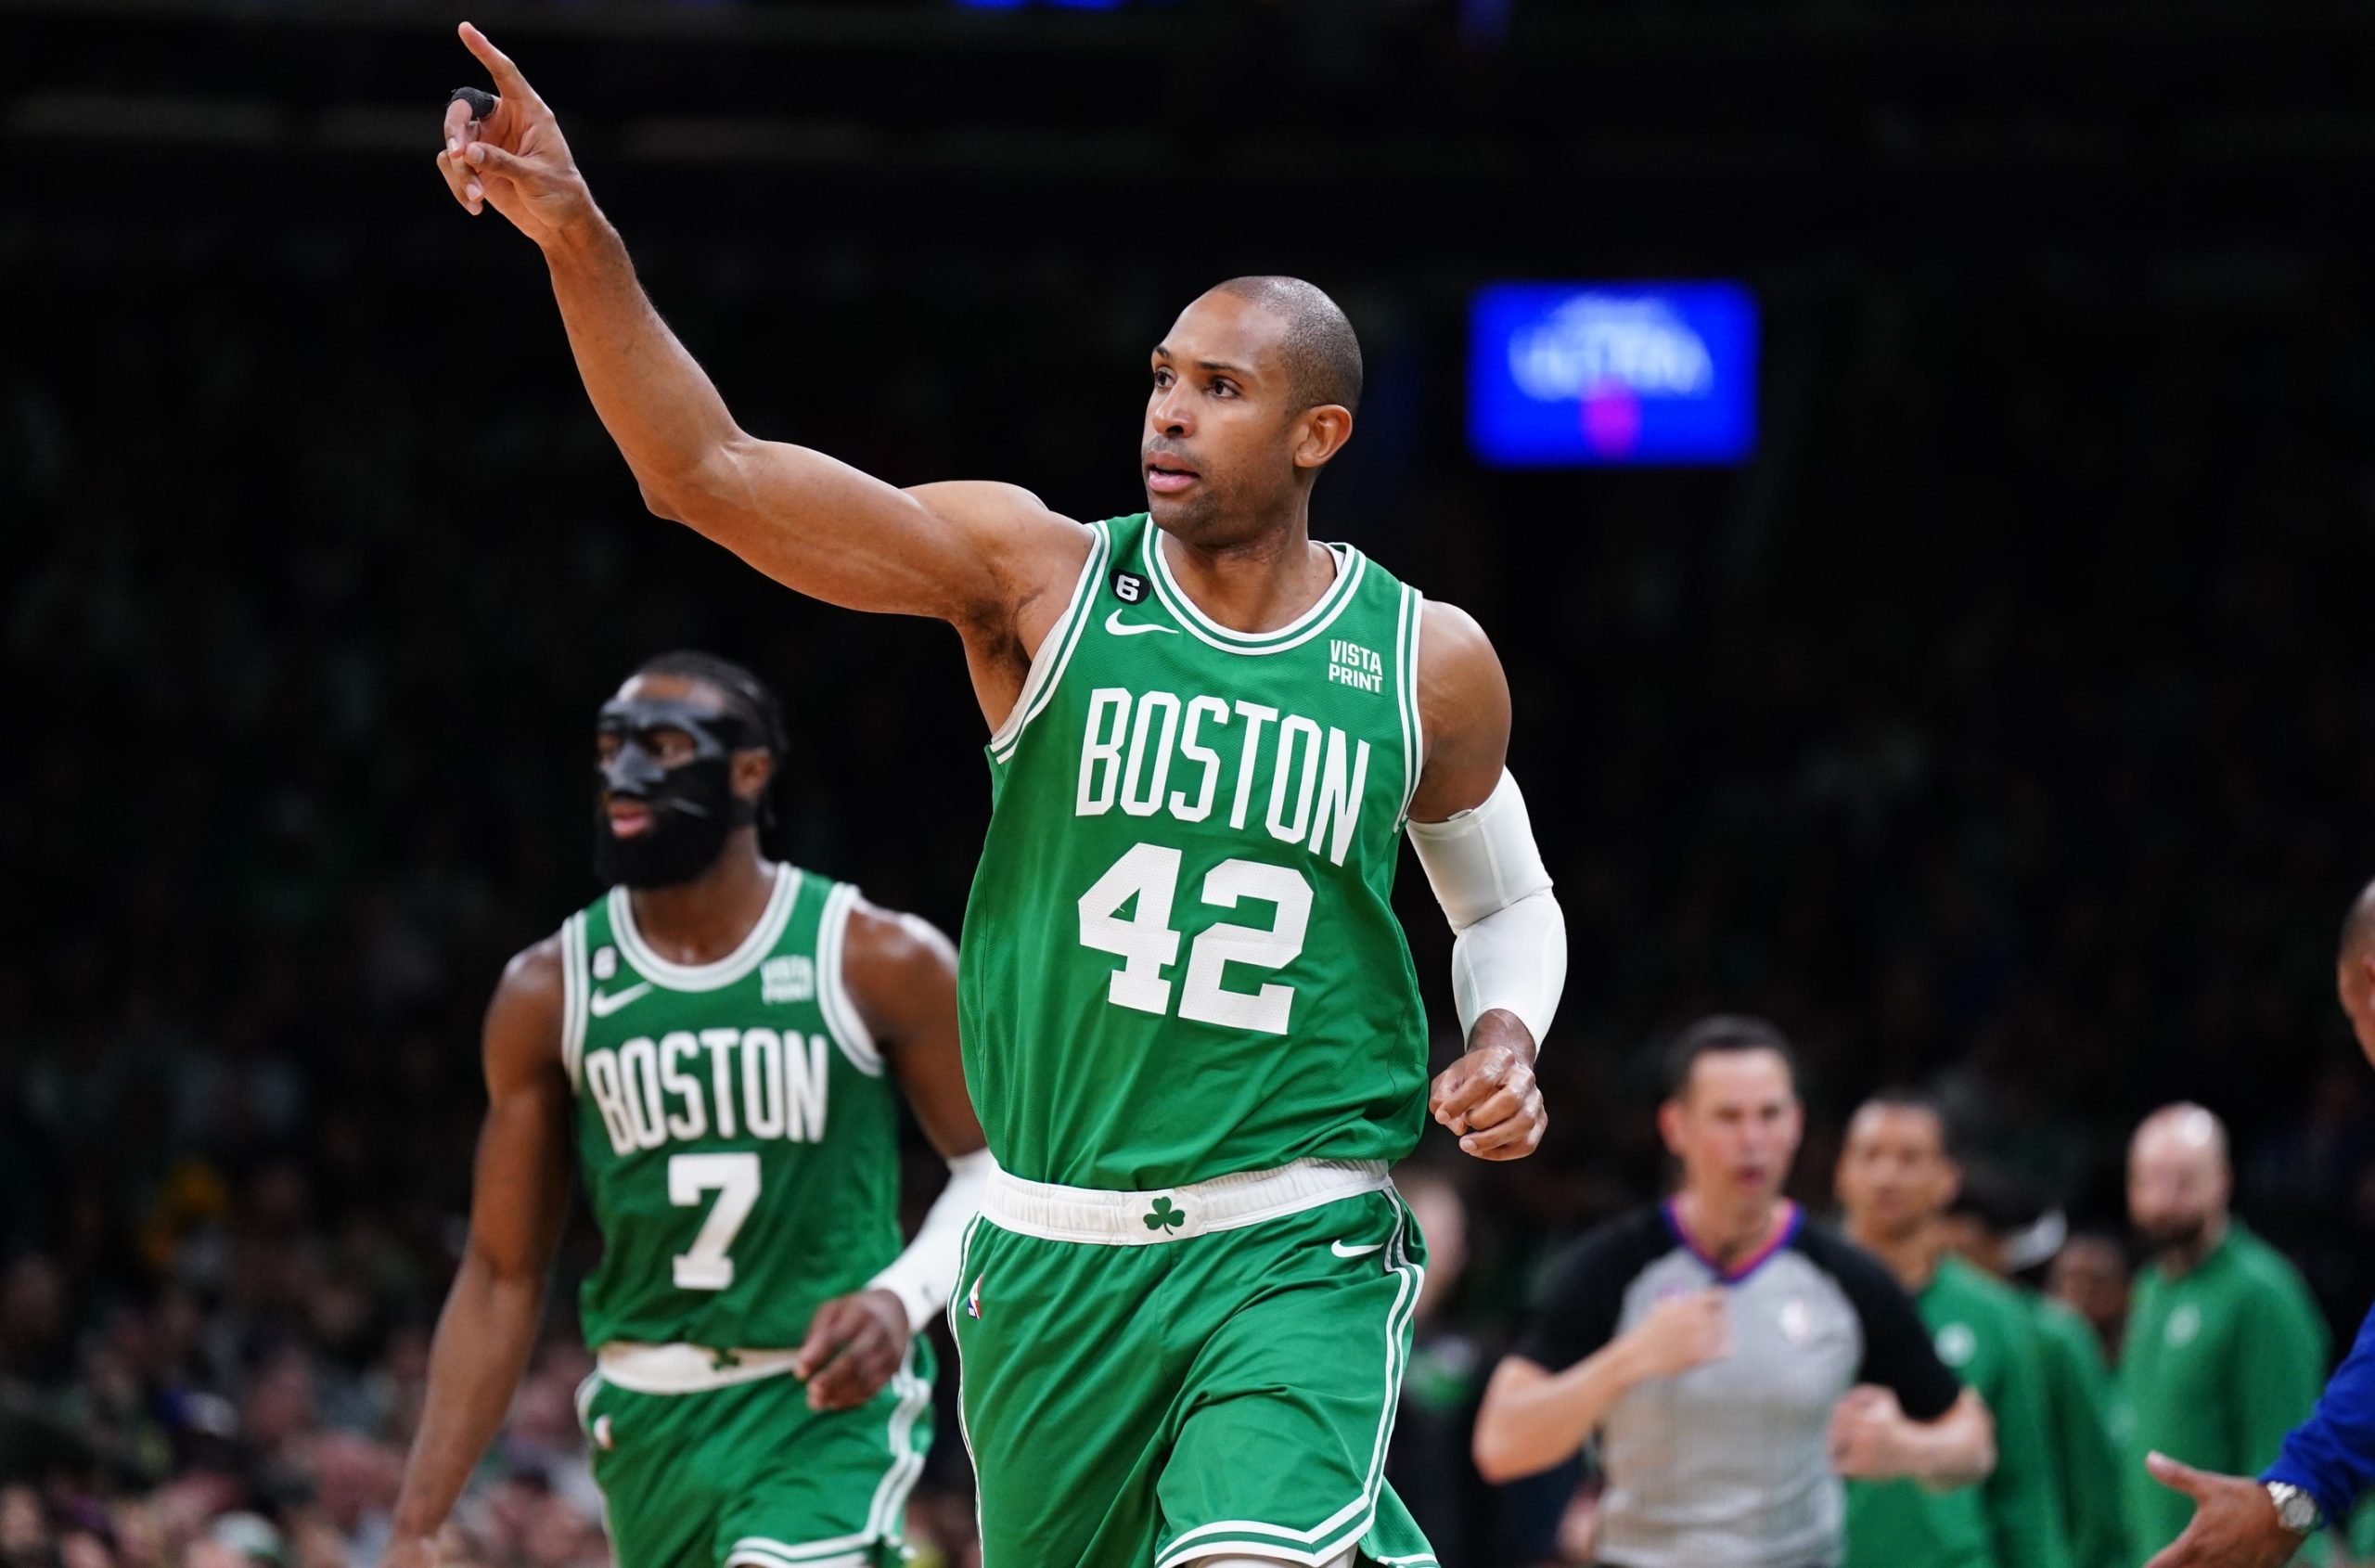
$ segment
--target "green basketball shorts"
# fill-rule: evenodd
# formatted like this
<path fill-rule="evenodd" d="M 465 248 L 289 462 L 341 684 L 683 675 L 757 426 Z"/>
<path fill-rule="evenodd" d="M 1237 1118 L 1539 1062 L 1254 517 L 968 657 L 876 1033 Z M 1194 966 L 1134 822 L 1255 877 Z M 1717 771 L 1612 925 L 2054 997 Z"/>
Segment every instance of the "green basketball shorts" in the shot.
<path fill-rule="evenodd" d="M 694 1346 L 606 1347 L 597 1370 L 580 1392 L 580 1410 L 619 1568 L 888 1568 L 904 1561 L 904 1509 L 931 1442 L 931 1358 L 928 1345 L 918 1339 L 899 1372 L 867 1405 L 847 1411 L 817 1412 L 807 1407 L 805 1384 L 782 1369 L 790 1351 L 738 1352 L 731 1358 Z"/>
<path fill-rule="evenodd" d="M 1355 1547 L 1364 1561 L 1403 1568 L 1431 1568 L 1437 1560 L 1382 1474 L 1423 1269 L 1423 1240 L 1379 1163 L 1307 1162 L 1158 1192 L 1130 1193 L 1066 1189 L 995 1174 L 970 1231 L 951 1319 L 960 1355 L 962 1422 L 978 1477 L 984 1568 L 1177 1568 L 1207 1556 L 1235 1555 L 1315 1566 Z"/>

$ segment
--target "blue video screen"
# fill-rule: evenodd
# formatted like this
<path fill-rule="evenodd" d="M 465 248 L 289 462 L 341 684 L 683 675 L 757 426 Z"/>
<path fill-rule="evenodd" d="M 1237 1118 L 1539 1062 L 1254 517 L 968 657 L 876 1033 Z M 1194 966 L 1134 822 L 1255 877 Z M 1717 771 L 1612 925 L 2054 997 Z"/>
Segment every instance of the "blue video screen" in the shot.
<path fill-rule="evenodd" d="M 1741 462 L 1754 450 L 1758 315 L 1753 296 L 1738 285 L 1722 282 L 1504 283 L 1480 289 L 1472 301 L 1470 362 L 1470 440 L 1476 456 L 1492 466 L 1518 468 L 1628 465 L 1719 465 Z"/>

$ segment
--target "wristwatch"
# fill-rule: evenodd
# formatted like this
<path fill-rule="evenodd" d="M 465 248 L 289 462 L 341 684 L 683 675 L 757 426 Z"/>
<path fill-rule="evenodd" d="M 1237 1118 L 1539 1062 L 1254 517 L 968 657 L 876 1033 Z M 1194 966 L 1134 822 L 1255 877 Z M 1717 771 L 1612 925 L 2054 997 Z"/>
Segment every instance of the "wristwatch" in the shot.
<path fill-rule="evenodd" d="M 2276 1509 L 2279 1524 L 2288 1531 L 2304 1536 L 2313 1533 L 2322 1524 L 2321 1510 L 2316 1498 L 2302 1487 L 2285 1482 L 2267 1482 L 2265 1488 Z"/>

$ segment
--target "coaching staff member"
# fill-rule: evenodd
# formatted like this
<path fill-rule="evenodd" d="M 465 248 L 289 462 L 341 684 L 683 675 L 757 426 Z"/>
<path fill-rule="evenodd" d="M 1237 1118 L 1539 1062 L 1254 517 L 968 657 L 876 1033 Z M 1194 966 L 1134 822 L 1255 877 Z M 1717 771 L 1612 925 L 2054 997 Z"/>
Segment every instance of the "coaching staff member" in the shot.
<path fill-rule="evenodd" d="M 1779 1197 L 1804 1128 L 1790 1047 L 1777 1029 L 1759 1020 L 1718 1015 L 1686 1029 L 1673 1048 L 1660 1131 L 1683 1167 L 1683 1189 L 1671 1200 L 1616 1219 L 1585 1237 L 1555 1273 L 1524 1335 L 1493 1374 L 1475 1430 L 1474 1458 L 1486 1478 L 1501 1482 L 1567 1459 L 1597 1431 L 1603 1435 L 1599 1560 L 1619 1568 L 1827 1568 L 1842 1558 L 1842 1478 L 1912 1477 L 1945 1487 L 1983 1479 L 1994 1466 L 1993 1425 L 1984 1406 L 1943 1366 L 1912 1304 L 1885 1268 Z"/>
<path fill-rule="evenodd" d="M 2369 1314 L 2349 1354 L 2328 1383 L 2310 1418 L 2285 1437 L 2272 1465 L 2258 1479 L 2199 1470 L 2156 1451 L 2146 1458 L 2150 1475 L 2192 1500 L 2195 1512 L 2180 1536 L 2150 1562 L 2146 1568 L 2274 1568 L 2291 1560 L 2315 1529 L 2346 1520 L 2360 1498 L 2375 1486 L 2375 1313 Z M 2338 997 L 2364 1055 L 2375 1064 L 2375 883 L 2356 898 L 2343 924 L 2338 957 Z"/>

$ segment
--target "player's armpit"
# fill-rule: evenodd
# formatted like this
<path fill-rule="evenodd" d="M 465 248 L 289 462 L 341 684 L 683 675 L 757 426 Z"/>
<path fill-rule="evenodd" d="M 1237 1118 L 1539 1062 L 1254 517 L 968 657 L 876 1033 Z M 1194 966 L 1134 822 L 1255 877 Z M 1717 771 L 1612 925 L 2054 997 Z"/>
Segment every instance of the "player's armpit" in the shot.
<path fill-rule="evenodd" d="M 951 481 L 908 486 L 904 492 L 954 533 L 966 539 L 988 569 L 992 588 L 970 624 L 960 615 L 946 616 L 970 637 L 977 630 L 1011 636 L 1025 665 L 1064 609 L 1092 545 L 1088 529 L 1049 510 L 1035 494 L 1021 486 L 992 481 Z"/>
<path fill-rule="evenodd" d="M 1408 813 L 1417 823 L 1439 822 L 1482 804 L 1497 786 L 1505 767 L 1511 726 L 1511 704 L 1507 676 L 1487 636 L 1472 617 L 1451 604 L 1431 599 L 1424 604 L 1420 631 L 1419 674 L 1422 754 L 1420 777 Z"/>

